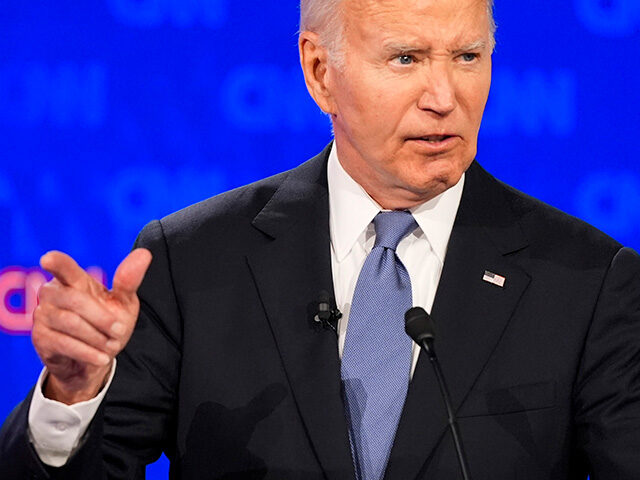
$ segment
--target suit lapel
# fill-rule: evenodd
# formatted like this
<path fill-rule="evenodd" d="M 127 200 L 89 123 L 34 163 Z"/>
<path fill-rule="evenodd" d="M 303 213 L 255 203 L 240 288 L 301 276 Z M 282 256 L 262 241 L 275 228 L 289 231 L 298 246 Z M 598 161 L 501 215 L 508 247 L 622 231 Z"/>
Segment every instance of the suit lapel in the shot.
<path fill-rule="evenodd" d="M 289 382 L 302 419 L 318 459 L 327 477 L 336 480 L 354 477 L 347 429 L 341 396 L 340 371 L 336 333 L 319 328 L 313 322 L 320 292 L 325 291 L 333 295 L 333 285 L 331 273 L 328 196 L 326 174 L 326 164 L 329 151 L 328 147 L 324 152 L 291 172 L 265 207 L 254 219 L 253 225 L 273 239 L 264 248 L 249 256 L 248 261 L 276 341 Z"/>
<path fill-rule="evenodd" d="M 527 288 L 530 278 L 510 257 L 526 249 L 526 240 L 498 182 L 474 163 L 467 173 L 463 195 L 450 240 L 442 274 L 431 314 L 436 325 L 435 347 L 451 394 L 454 409 L 458 410 L 480 374 L 501 337 L 523 293 Z M 385 478 L 387 480 L 406 480 L 416 478 L 428 467 L 428 459 L 444 435 L 449 435 L 445 409 L 432 368 L 426 356 L 421 354 L 408 394 Z M 507 278 L 503 288 L 482 280 L 485 269 Z M 461 433 L 464 441 L 464 428 Z"/>

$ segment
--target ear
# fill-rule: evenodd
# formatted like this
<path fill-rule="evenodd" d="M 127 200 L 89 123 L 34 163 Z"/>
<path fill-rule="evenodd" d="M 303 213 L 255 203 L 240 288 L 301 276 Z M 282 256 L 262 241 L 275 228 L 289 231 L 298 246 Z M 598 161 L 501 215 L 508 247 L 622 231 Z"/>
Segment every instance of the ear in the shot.
<path fill-rule="evenodd" d="M 325 113 L 332 114 L 336 113 L 335 105 L 331 93 L 330 85 L 331 83 L 331 67 L 328 63 L 329 56 L 327 50 L 320 43 L 319 35 L 313 32 L 305 31 L 300 34 L 299 39 L 299 52 L 301 65 L 305 79 L 306 86 L 310 94 L 317 104 Z"/>

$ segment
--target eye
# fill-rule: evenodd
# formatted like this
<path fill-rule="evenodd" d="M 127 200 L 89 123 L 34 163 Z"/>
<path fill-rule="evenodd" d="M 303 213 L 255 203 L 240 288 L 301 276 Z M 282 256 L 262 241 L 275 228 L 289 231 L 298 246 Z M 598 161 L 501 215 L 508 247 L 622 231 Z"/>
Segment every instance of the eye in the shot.
<path fill-rule="evenodd" d="M 413 56 L 406 54 L 405 54 L 397 57 L 396 57 L 398 62 L 402 65 L 408 65 L 413 64 L 414 60 Z"/>
<path fill-rule="evenodd" d="M 461 55 L 462 60 L 467 63 L 471 63 L 475 61 L 478 57 L 479 55 L 476 53 L 465 53 Z"/>

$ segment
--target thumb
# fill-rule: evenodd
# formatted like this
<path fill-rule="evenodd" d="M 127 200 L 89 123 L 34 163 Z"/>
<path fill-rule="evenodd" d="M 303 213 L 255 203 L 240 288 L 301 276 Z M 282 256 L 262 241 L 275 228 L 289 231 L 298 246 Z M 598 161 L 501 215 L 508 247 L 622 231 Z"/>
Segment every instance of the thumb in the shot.
<path fill-rule="evenodd" d="M 114 275 L 112 292 L 117 295 L 128 296 L 135 294 L 139 287 L 152 260 L 152 256 L 149 250 L 143 248 L 139 248 L 130 252 L 120 264 L 116 270 Z"/>

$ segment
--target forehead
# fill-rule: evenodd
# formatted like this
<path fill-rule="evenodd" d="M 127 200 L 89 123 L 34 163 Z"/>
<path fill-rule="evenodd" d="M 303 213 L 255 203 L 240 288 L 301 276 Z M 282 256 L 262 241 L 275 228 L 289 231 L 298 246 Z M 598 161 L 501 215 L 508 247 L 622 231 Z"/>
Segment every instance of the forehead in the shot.
<path fill-rule="evenodd" d="M 433 42 L 440 41 L 444 42 L 463 41 L 489 35 L 488 0 L 343 0 L 346 32 L 363 37 L 364 41 L 382 37 L 411 39 Z"/>

